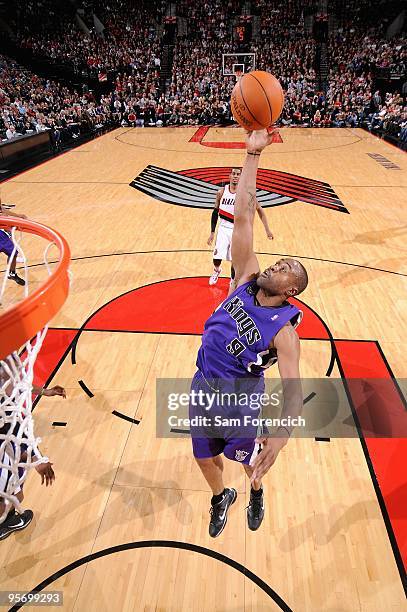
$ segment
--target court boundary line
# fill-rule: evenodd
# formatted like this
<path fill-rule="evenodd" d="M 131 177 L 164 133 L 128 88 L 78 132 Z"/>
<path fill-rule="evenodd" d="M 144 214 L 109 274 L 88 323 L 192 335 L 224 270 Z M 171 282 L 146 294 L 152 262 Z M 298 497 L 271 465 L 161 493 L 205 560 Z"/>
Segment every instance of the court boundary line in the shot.
<path fill-rule="evenodd" d="M 380 272 L 391 274 L 404 277 L 407 277 L 407 273 L 405 273 L 368 266 L 367 265 L 315 257 L 293 254 L 270 252 L 255 252 L 256 255 L 276 256 L 303 259 L 313 261 L 318 261 L 326 263 L 330 263 Z M 165 250 L 157 250 L 137 251 L 119 252 L 73 257 L 72 256 L 71 261 L 77 261 L 107 257 L 145 254 L 168 253 L 191 253 L 198 252 L 212 254 L 214 251 L 207 249 L 169 249 Z M 41 263 L 31 264 L 26 267 L 28 268 L 33 268 L 46 265 L 42 262 Z M 58 263 L 59 260 L 48 261 L 52 264 Z M 2 269 L 0 273 L 2 273 L 6 270 Z"/>
<path fill-rule="evenodd" d="M 202 154 L 202 150 L 195 151 L 191 149 L 175 149 L 152 147 L 127 142 L 119 138 L 134 129 L 143 129 L 141 128 L 133 128 L 131 127 L 120 134 L 114 137 L 114 140 L 122 144 L 146 150 L 168 152 L 172 152 L 192 154 Z M 340 144 L 330 147 L 326 147 L 311 149 L 305 149 L 285 151 L 275 151 L 267 150 L 263 151 L 263 155 L 278 155 L 290 153 L 312 153 L 315 151 L 321 151 L 337 149 L 356 144 L 364 140 L 363 138 L 351 133 L 350 137 L 357 138 L 349 143 Z M 236 155 L 242 155 L 243 149 L 229 149 L 215 150 L 211 149 L 211 155 L 218 155 L 228 156 Z M 191 126 L 198 128 L 207 126 Z M 321 129 L 332 129 L 330 128 L 318 128 Z M 210 128 L 217 126 L 209 126 Z M 223 129 L 227 129 L 226 125 Z M 294 128 L 286 128 L 290 130 Z M 197 145 L 201 143 L 193 143 Z"/>
<path fill-rule="evenodd" d="M 223 563 L 236 570 L 255 584 L 275 602 L 283 612 L 293 612 L 286 602 L 263 580 L 253 572 L 242 564 L 227 556 L 214 550 L 198 545 L 186 542 L 167 540 L 142 540 L 118 545 L 106 548 L 82 557 L 60 569 L 44 580 L 31 590 L 28 594 L 34 594 L 40 592 L 55 581 L 72 571 L 97 559 L 116 553 L 139 548 L 173 548 L 197 553 L 214 559 Z M 20 603 L 10 608 L 9 612 L 15 612 L 23 607 L 26 603 Z M 81 582 L 75 602 L 77 601 L 82 583 Z"/>

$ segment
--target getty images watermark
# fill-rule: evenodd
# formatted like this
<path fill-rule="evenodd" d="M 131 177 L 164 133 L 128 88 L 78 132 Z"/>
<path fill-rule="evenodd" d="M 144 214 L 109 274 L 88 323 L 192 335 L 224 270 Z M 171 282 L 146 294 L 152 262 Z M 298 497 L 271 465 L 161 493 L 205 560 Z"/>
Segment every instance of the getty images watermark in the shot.
<path fill-rule="evenodd" d="M 304 418 L 300 416 L 294 417 L 289 416 L 281 418 L 262 416 L 260 411 L 267 406 L 281 407 L 282 402 L 281 391 L 270 393 L 259 393 L 207 391 L 191 389 L 188 393 L 179 393 L 173 392 L 168 395 L 167 406 L 169 412 L 181 411 L 185 408 L 199 408 L 203 414 L 196 414 L 192 416 L 186 416 L 182 414 L 168 414 L 168 423 L 171 428 L 209 427 L 230 428 L 264 427 L 271 428 L 285 427 L 283 428 L 305 427 L 306 423 Z M 224 408 L 231 410 L 232 415 L 226 415 Z M 240 408 L 242 413 L 236 415 Z M 211 412 L 221 412 L 215 415 Z"/>
<path fill-rule="evenodd" d="M 282 427 L 290 431 L 291 437 L 302 438 L 321 438 L 325 440 L 336 438 L 407 438 L 407 412 L 405 408 L 405 398 L 407 394 L 407 379 L 378 378 L 354 379 L 329 378 L 290 380 L 289 384 L 278 379 L 259 380 L 254 377 L 250 379 L 239 379 L 223 381 L 193 381 L 191 387 L 191 379 L 156 379 L 156 434 L 160 438 L 194 435 L 215 438 L 223 438 L 229 435 L 242 438 L 260 435 L 278 435 L 277 430 Z"/>

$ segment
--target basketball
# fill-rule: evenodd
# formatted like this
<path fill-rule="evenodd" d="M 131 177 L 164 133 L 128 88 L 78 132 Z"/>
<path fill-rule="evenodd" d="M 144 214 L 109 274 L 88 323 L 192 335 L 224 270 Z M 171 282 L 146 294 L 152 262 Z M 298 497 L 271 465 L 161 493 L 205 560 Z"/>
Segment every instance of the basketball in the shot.
<path fill-rule="evenodd" d="M 270 73 L 263 71 L 252 71 L 243 75 L 237 82 L 232 92 L 231 99 L 231 109 L 235 120 L 244 128 L 251 131 L 267 128 L 277 121 L 282 111 L 284 103 L 284 96 L 282 88 L 278 80 Z"/>

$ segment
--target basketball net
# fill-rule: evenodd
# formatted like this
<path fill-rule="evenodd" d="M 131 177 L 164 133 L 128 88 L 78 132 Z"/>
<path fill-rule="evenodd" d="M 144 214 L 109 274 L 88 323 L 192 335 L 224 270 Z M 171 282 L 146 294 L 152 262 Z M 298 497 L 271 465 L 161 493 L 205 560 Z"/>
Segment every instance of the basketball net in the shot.
<path fill-rule="evenodd" d="M 34 365 L 49 326 L 45 325 L 30 338 L 0 360 L 0 498 L 6 506 L 0 516 L 0 524 L 4 521 L 11 507 L 22 513 L 21 506 L 16 496 L 21 489 L 30 469 L 42 463 L 48 463 L 48 458 L 42 455 L 39 449 L 40 438 L 35 436 L 32 412 L 32 391 L 34 372 Z M 13 227 L 9 235 L 14 245 L 14 249 L 4 273 L 0 288 L 0 313 L 3 318 L 7 316 L 11 308 L 16 302 L 23 305 L 29 298 L 29 283 L 27 259 L 21 244 L 22 234 Z M 23 263 L 23 276 L 25 283 L 22 298 L 20 291 L 16 294 L 15 283 L 8 278 L 11 264 L 16 254 Z M 48 259 L 48 252 L 53 243 L 51 242 L 46 247 L 43 258 L 48 277 L 53 275 Z M 30 305 L 33 311 L 37 303 L 33 299 Z"/>

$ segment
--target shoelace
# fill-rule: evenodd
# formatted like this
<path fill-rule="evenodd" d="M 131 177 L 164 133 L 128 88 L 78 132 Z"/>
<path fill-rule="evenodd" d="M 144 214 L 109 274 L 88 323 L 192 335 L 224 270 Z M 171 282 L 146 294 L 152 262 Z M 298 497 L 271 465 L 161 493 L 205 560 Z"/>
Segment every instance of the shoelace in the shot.
<path fill-rule="evenodd" d="M 213 516 L 214 512 L 220 512 L 221 508 L 220 505 L 225 499 L 224 497 L 221 501 L 214 505 L 211 505 L 209 512 L 211 517 Z"/>
<path fill-rule="evenodd" d="M 251 508 L 253 512 L 253 513 L 256 517 L 261 514 L 262 506 L 262 496 L 258 497 L 251 497 L 250 500 L 249 504 L 247 508 Z"/>

